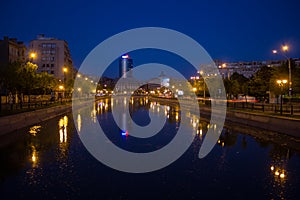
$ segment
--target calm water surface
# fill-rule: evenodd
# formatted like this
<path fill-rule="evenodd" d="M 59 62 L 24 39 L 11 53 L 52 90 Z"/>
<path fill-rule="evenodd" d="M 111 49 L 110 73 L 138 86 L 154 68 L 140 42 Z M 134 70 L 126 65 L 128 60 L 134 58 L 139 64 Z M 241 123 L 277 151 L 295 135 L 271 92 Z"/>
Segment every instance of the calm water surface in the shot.
<path fill-rule="evenodd" d="M 207 157 L 203 159 L 198 159 L 198 152 L 207 130 L 211 125 L 203 121 L 196 121 L 191 113 L 191 126 L 195 126 L 195 138 L 193 143 L 182 157 L 167 167 L 155 172 L 140 174 L 132 174 L 116 171 L 98 162 L 85 148 L 81 142 L 74 125 L 75 120 L 79 128 L 84 125 L 79 114 L 74 121 L 70 114 L 47 121 L 0 138 L 0 185 L 1 199 L 26 199 L 30 198 L 47 199 L 181 199 L 206 199 L 210 198 L 235 199 L 300 199 L 300 159 L 299 152 L 288 145 L 283 146 L 270 141 L 249 135 L 250 127 L 245 132 L 236 130 L 233 125 L 225 126 L 217 144 Z M 172 140 L 180 123 L 180 112 L 177 106 L 164 106 L 141 98 L 133 100 L 130 105 L 131 115 L 135 122 L 140 125 L 145 125 L 149 123 L 148 112 L 155 112 L 159 109 L 165 109 L 167 121 L 164 127 L 160 133 L 148 139 L 138 139 L 127 136 L 122 136 L 120 130 L 112 120 L 109 100 L 102 100 L 95 104 L 95 109 L 90 114 L 90 121 L 99 121 L 109 139 L 115 144 L 124 149 L 136 152 L 146 152 L 153 151 L 162 147 Z M 260 131 L 254 129 L 255 135 L 259 135 Z"/>

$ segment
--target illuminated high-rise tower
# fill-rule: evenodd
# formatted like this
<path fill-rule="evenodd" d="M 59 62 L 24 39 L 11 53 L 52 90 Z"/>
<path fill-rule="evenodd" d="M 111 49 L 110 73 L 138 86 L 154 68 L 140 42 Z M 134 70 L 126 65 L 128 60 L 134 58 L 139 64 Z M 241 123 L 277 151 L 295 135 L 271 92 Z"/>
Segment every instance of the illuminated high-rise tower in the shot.
<path fill-rule="evenodd" d="M 125 78 L 132 77 L 132 71 L 131 71 L 133 67 L 133 60 L 128 56 L 130 55 L 126 54 L 124 56 L 123 54 L 119 60 L 119 75 L 120 79 L 121 77 Z M 125 73 L 130 72 L 127 74 Z"/>

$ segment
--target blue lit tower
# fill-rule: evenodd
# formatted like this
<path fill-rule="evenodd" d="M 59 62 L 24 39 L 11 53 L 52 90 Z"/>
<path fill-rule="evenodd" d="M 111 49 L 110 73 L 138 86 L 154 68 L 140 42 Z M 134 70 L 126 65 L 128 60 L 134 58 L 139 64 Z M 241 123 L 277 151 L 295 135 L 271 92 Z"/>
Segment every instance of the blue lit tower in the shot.
<path fill-rule="evenodd" d="M 132 77 L 132 73 L 131 71 L 133 67 L 133 60 L 128 56 L 130 55 L 126 54 L 124 56 L 123 54 L 119 60 L 119 75 L 120 79 L 121 77 L 125 78 Z M 126 75 L 126 71 L 127 73 L 129 70 L 129 74 Z"/>

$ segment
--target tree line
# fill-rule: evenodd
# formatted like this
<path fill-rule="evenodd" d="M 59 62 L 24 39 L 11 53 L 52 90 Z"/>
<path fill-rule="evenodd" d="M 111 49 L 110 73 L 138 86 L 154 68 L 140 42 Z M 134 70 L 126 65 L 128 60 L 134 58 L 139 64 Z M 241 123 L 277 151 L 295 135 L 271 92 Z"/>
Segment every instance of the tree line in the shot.
<path fill-rule="evenodd" d="M 0 67 L 0 87 L 1 95 L 10 95 L 8 94 L 19 95 L 23 101 L 24 95 L 28 95 L 30 100 L 30 94 L 47 94 L 51 93 L 54 89 L 58 87 L 59 82 L 53 75 L 46 72 L 37 73 L 37 65 L 30 62 L 24 63 L 18 62 L 14 62 Z"/>
<path fill-rule="evenodd" d="M 248 78 L 242 75 L 237 73 L 233 73 L 231 77 L 224 79 L 224 84 L 227 94 L 227 98 L 230 99 L 234 98 L 238 98 L 238 95 L 247 95 L 256 97 L 258 100 L 263 101 L 268 100 L 270 92 L 277 96 L 281 93 L 281 89 L 276 81 L 280 79 L 284 79 L 288 80 L 289 74 L 288 65 L 288 61 L 279 66 L 275 66 L 271 67 L 267 66 L 262 66 L 252 77 Z M 300 94 L 300 85 L 299 87 L 300 79 L 300 68 L 296 66 L 292 60 L 291 64 L 292 76 L 292 89 L 293 97 L 296 97 L 296 94 Z M 288 83 L 283 86 L 282 90 L 283 94 L 288 95 Z"/>

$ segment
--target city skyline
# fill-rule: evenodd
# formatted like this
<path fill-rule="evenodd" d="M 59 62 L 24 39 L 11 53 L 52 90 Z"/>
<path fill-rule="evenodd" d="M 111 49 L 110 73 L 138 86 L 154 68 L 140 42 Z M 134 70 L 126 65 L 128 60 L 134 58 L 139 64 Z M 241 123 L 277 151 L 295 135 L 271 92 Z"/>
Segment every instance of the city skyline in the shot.
<path fill-rule="evenodd" d="M 300 128 L 300 27 L 298 22 L 300 18 L 300 0 L 254 0 L 250 1 L 232 0 L 227 1 L 221 0 L 204 1 L 194 0 L 111 1 L 97 0 L 85 1 L 71 0 L 34 1 L 9 0 L 1 2 L 0 27 L 0 192 L 3 199 L 198 199 L 300 199 Z"/>
<path fill-rule="evenodd" d="M 161 2 L 153 1 L 147 4 L 139 3 L 135 1 L 107 2 L 95 2 L 88 4 L 82 4 L 78 2 L 52 2 L 50 6 L 44 7 L 41 2 L 32 1 L 20 2 L 16 1 L 8 3 L 3 3 L 4 11 L 0 14 L 3 19 L 0 23 L 1 28 L 0 35 L 12 37 L 24 42 L 28 46 L 29 42 L 35 38 L 37 34 L 43 33 L 49 36 L 65 40 L 69 43 L 71 54 L 75 67 L 79 68 L 83 60 L 94 47 L 109 37 L 120 32 L 137 27 L 153 26 L 169 28 L 179 31 L 193 38 L 206 49 L 213 59 L 223 60 L 227 62 L 262 60 L 280 60 L 283 58 L 272 54 L 272 49 L 279 49 L 281 45 L 286 44 L 290 46 L 289 57 L 299 57 L 299 47 L 300 41 L 298 37 L 300 30 L 296 25 L 300 16 L 296 9 L 300 3 L 296 1 L 275 1 L 271 3 L 255 1 L 250 3 L 234 1 L 231 4 L 217 1 L 205 4 L 193 1 L 188 3 L 167 1 Z M 16 15 L 10 15 L 13 9 Z"/>

